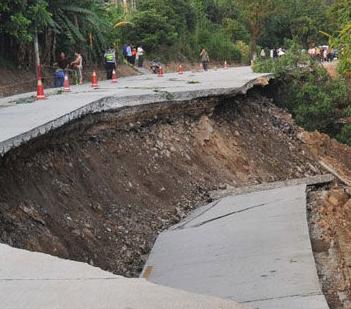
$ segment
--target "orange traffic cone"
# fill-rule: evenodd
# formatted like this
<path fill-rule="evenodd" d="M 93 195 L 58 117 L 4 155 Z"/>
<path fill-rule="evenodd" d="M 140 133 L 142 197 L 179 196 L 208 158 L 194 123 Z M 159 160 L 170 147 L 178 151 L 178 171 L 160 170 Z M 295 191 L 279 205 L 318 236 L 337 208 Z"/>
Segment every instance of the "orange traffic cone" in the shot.
<path fill-rule="evenodd" d="M 115 70 L 113 70 L 112 73 L 112 83 L 117 83 L 117 75 Z"/>
<path fill-rule="evenodd" d="M 41 79 L 38 79 L 37 84 L 37 94 L 36 99 L 39 100 L 46 99 L 46 97 L 44 93 L 44 89 Z"/>
<path fill-rule="evenodd" d="M 227 61 L 225 61 L 224 64 L 224 69 L 227 69 L 228 68 Z"/>
<path fill-rule="evenodd" d="M 159 69 L 158 77 L 163 77 L 163 72 L 164 74 L 163 69 L 163 68 L 161 65 Z"/>
<path fill-rule="evenodd" d="M 96 88 L 98 88 L 99 87 L 96 73 L 97 72 L 93 71 L 91 79 L 91 87 Z"/>
<path fill-rule="evenodd" d="M 68 74 L 65 74 L 64 77 L 64 92 L 69 92 L 71 91 L 70 86 L 69 77 L 68 79 Z"/>
<path fill-rule="evenodd" d="M 184 71 L 182 65 L 179 65 L 178 70 L 178 74 L 181 75 L 185 72 Z"/>

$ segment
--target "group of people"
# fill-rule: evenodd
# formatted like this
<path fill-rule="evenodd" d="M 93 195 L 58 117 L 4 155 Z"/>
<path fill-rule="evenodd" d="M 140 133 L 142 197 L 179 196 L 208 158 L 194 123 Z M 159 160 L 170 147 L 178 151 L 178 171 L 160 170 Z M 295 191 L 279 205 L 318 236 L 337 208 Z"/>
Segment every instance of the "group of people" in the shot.
<path fill-rule="evenodd" d="M 269 50 L 269 57 L 273 59 L 280 57 L 284 55 L 285 55 L 286 51 L 282 48 L 274 48 Z M 262 49 L 260 53 L 260 58 L 265 58 L 267 57 L 265 49 Z"/>
<path fill-rule="evenodd" d="M 307 50 L 307 53 L 313 58 L 322 62 L 330 62 L 337 57 L 337 50 L 333 49 L 328 46 L 321 46 L 319 47 L 312 47 Z M 269 57 L 273 59 L 278 58 L 284 55 L 285 55 L 286 51 L 282 48 L 274 48 L 269 51 Z M 260 53 L 260 58 L 265 58 L 267 57 L 265 49 L 262 49 Z M 301 50 L 302 53 L 306 53 L 306 50 Z"/>
<path fill-rule="evenodd" d="M 64 76 L 69 69 L 74 71 L 77 82 L 77 83 L 82 84 L 83 82 L 83 77 L 82 73 L 83 69 L 83 60 L 82 56 L 79 51 L 76 51 L 74 55 L 74 60 L 70 61 L 64 52 L 61 52 L 57 60 L 57 68 L 55 74 L 55 87 L 59 87 L 63 86 L 63 82 Z"/>
<path fill-rule="evenodd" d="M 54 77 L 54 81 L 55 87 L 63 87 L 64 77 L 68 72 L 72 72 L 73 76 L 73 83 L 79 84 L 83 84 L 83 58 L 81 54 L 77 51 L 74 55 L 74 60 L 70 61 L 64 52 L 60 53 L 56 63 L 56 69 Z M 114 48 L 110 48 L 105 51 L 104 57 L 106 73 L 107 75 L 107 79 L 112 79 L 113 70 L 116 70 L 116 54 Z"/>
<path fill-rule="evenodd" d="M 321 46 L 319 47 L 313 47 L 309 48 L 307 52 L 311 57 L 321 61 L 322 62 L 331 62 L 335 57 L 336 59 L 336 50 L 333 49 L 328 46 Z"/>
<path fill-rule="evenodd" d="M 137 65 L 139 67 L 143 67 L 144 57 L 144 53 L 145 53 L 142 47 L 142 46 L 137 47 L 133 46 L 130 44 L 125 44 L 122 51 L 123 55 L 128 62 L 133 65 Z"/>
<path fill-rule="evenodd" d="M 74 60 L 70 61 L 64 52 L 60 53 L 56 63 L 57 68 L 55 72 L 55 87 L 62 87 L 64 82 L 64 76 L 69 72 L 67 71 L 73 72 L 74 83 L 79 84 L 83 84 L 83 58 L 80 52 L 76 51 L 74 55 Z M 132 47 L 130 43 L 123 46 L 123 55 L 131 65 L 136 65 L 139 67 L 143 67 L 144 57 L 145 52 L 141 46 L 137 47 Z M 116 52 L 114 48 L 110 47 L 105 51 L 104 55 L 104 59 L 107 79 L 113 79 L 113 71 L 117 69 Z M 208 53 L 205 48 L 202 48 L 200 54 L 201 63 L 204 70 L 207 71 L 210 59 Z"/>

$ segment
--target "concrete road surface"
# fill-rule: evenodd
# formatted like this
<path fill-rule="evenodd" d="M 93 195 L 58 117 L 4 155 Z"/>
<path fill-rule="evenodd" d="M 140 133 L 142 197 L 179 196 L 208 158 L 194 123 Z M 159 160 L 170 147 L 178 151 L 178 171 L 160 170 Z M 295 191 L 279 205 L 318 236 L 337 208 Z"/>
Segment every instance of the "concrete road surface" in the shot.
<path fill-rule="evenodd" d="M 311 247 L 306 216 L 306 185 L 297 185 L 224 198 L 194 212 L 186 221 L 159 235 L 151 254 L 144 268 L 143 276 L 152 282 L 179 289 L 229 299 L 233 299 L 260 309 L 327 309 L 328 305 L 321 291 Z"/>
<path fill-rule="evenodd" d="M 61 126 L 84 115 L 109 110 L 117 110 L 127 106 L 138 106 L 155 103 L 166 102 L 189 101 L 195 98 L 222 95 L 229 95 L 237 93 L 244 93 L 255 84 L 262 82 L 257 80 L 268 75 L 254 74 L 249 66 L 236 68 L 224 69 L 193 73 L 187 71 L 183 76 L 176 73 L 166 74 L 162 78 L 155 75 L 146 75 L 121 78 L 117 84 L 113 84 L 109 81 L 101 82 L 99 89 L 92 89 L 89 84 L 72 87 L 72 92 L 60 94 L 51 94 L 47 100 L 30 102 L 30 94 L 24 94 L 0 99 L 0 114 L 0 156 L 4 154 L 11 149 L 29 140 Z"/>
<path fill-rule="evenodd" d="M 129 279 L 106 272 L 86 264 L 57 258 L 49 255 L 12 248 L 6 245 L 0 244 L 0 309 L 7 309 L 211 309 L 215 308 L 228 309 L 243 309 L 252 307 L 241 305 L 229 300 L 222 300 L 218 298 L 198 295 L 152 284 L 142 279 Z"/>

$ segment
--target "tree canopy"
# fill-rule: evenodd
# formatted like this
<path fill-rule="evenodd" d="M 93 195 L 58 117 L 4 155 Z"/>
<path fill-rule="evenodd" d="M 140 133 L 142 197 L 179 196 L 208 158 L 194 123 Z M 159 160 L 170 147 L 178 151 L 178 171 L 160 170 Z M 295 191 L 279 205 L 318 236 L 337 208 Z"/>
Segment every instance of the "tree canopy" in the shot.
<path fill-rule="evenodd" d="M 52 63 L 58 52 L 62 50 L 72 54 L 76 49 L 80 49 L 87 60 L 93 62 L 99 62 L 104 48 L 111 45 L 119 47 L 127 42 L 143 45 L 148 54 L 171 59 L 184 58 L 197 59 L 201 46 L 208 49 L 212 59 L 234 61 L 247 61 L 247 50 L 250 45 L 252 55 L 257 50 L 257 46 L 268 48 L 283 46 L 288 40 L 295 40 L 306 48 L 310 45 L 324 43 L 329 39 L 320 33 L 331 31 L 335 34 L 341 24 L 345 26 L 350 16 L 351 6 L 347 0 L 334 0 L 331 5 L 324 0 L 204 0 L 31 0 L 2 0 L 0 4 L 0 57 L 18 65 L 29 65 L 33 63 L 33 54 L 32 47 L 34 32 L 38 31 L 42 60 L 46 63 Z"/>

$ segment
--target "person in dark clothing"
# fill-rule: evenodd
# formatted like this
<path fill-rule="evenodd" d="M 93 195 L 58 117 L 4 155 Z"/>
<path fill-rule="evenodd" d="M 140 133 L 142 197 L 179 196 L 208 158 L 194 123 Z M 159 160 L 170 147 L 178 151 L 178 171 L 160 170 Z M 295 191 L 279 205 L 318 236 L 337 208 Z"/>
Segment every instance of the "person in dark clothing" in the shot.
<path fill-rule="evenodd" d="M 63 70 L 66 70 L 68 68 L 69 64 L 69 62 L 64 52 L 61 52 L 57 62 L 59 68 Z"/>
<path fill-rule="evenodd" d="M 273 50 L 273 58 L 278 58 L 278 50 L 279 49 L 275 48 Z"/>
<path fill-rule="evenodd" d="M 55 65 L 56 66 L 57 64 L 57 69 L 55 70 L 54 77 L 54 86 L 57 87 L 63 87 L 64 83 L 64 77 L 69 66 L 69 62 L 64 52 L 61 52 Z"/>

